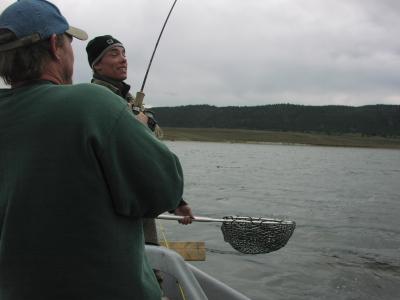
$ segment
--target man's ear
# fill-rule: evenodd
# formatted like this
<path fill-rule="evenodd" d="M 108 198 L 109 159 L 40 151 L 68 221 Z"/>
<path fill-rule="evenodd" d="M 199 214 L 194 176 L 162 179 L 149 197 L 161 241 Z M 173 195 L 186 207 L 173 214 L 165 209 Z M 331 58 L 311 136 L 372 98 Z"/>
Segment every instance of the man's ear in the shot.
<path fill-rule="evenodd" d="M 102 70 L 100 65 L 98 64 L 100 63 L 95 63 L 97 64 L 93 65 L 93 71 L 99 73 L 97 72 L 101 72 L 101 70 Z"/>
<path fill-rule="evenodd" d="M 57 41 L 58 38 L 56 34 L 52 34 L 50 38 L 50 49 L 49 49 L 52 56 L 52 58 L 53 58 L 59 61 L 61 57 L 59 52 L 60 48 Z"/>

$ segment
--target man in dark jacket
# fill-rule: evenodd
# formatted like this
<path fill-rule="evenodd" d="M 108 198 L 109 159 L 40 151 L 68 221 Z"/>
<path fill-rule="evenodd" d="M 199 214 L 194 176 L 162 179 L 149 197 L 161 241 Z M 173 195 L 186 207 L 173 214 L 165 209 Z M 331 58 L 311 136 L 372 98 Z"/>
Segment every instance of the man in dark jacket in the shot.
<path fill-rule="evenodd" d="M 121 42 L 110 35 L 105 35 L 96 37 L 89 42 L 86 48 L 89 64 L 93 71 L 93 76 L 92 83 L 98 84 L 106 87 L 126 100 L 132 108 L 138 119 L 145 123 L 158 137 L 162 137 L 162 132 L 157 123 L 152 112 L 144 107 L 142 103 L 138 106 L 135 105 L 135 99 L 130 93 L 130 86 L 123 81 L 127 79 L 127 72 L 128 64 L 125 53 L 125 49 Z"/>
<path fill-rule="evenodd" d="M 108 90 L 92 84 L 72 85 L 74 54 L 71 46 L 72 38 L 87 39 L 86 33 L 69 25 L 56 6 L 44 0 L 26 0 L 15 2 L 0 15 L 0 77 L 12 88 L 0 89 L 0 300 L 50 300 L 90 299 L 103 300 L 136 299 L 157 300 L 161 299 L 161 291 L 145 255 L 142 220 L 176 208 L 183 197 L 183 176 L 179 161 L 175 155 L 135 118 L 125 101 Z"/>
<path fill-rule="evenodd" d="M 127 101 L 132 106 L 137 118 L 146 125 L 153 131 L 157 132 L 159 128 L 152 113 L 149 114 L 147 110 L 142 107 L 134 107 L 134 98 L 130 92 L 130 85 L 124 82 L 127 78 L 128 61 L 126 57 L 125 48 L 122 43 L 111 35 L 104 35 L 96 37 L 89 42 L 86 48 L 89 64 L 93 71 L 93 78 L 91 82 L 99 85 L 104 86 Z M 154 219 L 148 219 L 144 221 L 145 237 L 146 242 L 152 244 L 157 244 L 157 234 Z M 187 203 L 182 199 L 179 205 L 175 210 L 171 211 L 177 215 L 185 216 L 181 223 L 188 224 L 192 222 L 193 215 L 191 209 Z"/>

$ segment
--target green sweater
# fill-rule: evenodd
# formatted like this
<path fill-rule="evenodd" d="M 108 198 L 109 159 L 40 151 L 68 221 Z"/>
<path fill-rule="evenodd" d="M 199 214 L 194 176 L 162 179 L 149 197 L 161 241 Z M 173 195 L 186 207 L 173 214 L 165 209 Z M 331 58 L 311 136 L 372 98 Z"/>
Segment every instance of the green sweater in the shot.
<path fill-rule="evenodd" d="M 91 84 L 61 86 L 46 83 L 11 89 L 0 90 L 0 300 L 44 300 L 133 299 L 144 300 L 161 299 L 159 286 L 145 256 L 141 217 L 154 217 L 163 212 L 177 207 L 183 193 L 183 178 L 180 164 L 176 156 L 162 143 L 156 139 L 148 128 L 140 123 L 128 109 L 125 101 L 105 88 Z"/>

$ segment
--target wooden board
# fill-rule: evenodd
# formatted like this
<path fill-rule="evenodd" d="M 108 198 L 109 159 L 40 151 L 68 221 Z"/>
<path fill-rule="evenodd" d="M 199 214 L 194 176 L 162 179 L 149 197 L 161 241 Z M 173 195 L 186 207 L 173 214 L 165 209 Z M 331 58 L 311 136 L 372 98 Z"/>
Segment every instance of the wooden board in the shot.
<path fill-rule="evenodd" d="M 170 241 L 166 242 L 160 241 L 160 245 L 175 251 L 181 255 L 186 261 L 205 261 L 206 257 L 205 241 L 195 242 L 174 242 Z"/>

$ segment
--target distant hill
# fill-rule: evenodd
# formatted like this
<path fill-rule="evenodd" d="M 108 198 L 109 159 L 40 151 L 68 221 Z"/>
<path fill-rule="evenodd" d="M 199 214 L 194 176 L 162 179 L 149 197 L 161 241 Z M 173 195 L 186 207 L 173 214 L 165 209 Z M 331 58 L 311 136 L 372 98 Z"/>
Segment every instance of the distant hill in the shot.
<path fill-rule="evenodd" d="M 273 105 L 234 107 L 236 106 L 220 107 L 205 105 L 193 105 L 173 107 L 161 107 L 153 108 L 160 125 L 165 127 L 206 128 L 223 128 L 304 132 L 314 132 L 330 134 L 353 133 L 359 133 L 363 135 L 396 136 L 400 136 L 400 105 L 371 105 L 358 107 L 342 106 L 309 106 L 286 104 L 275 104 Z"/>

